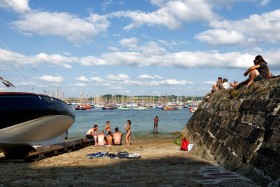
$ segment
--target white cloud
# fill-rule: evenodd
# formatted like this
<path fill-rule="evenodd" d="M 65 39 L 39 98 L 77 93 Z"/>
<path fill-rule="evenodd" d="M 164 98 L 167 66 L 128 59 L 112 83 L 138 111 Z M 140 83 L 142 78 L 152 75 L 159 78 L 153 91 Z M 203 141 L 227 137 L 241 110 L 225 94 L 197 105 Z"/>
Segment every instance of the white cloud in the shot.
<path fill-rule="evenodd" d="M 41 54 L 35 55 L 35 58 L 32 58 L 34 59 L 26 62 L 27 63 L 31 62 L 36 63 L 42 63 L 46 62 L 50 64 L 54 64 L 60 66 L 62 66 L 67 69 L 71 69 L 72 67 L 68 64 L 76 60 L 76 58 L 68 57 L 59 55 L 59 54 L 52 55 L 48 55 L 44 53 L 39 53 Z"/>
<path fill-rule="evenodd" d="M 71 69 L 71 65 L 68 64 L 74 62 L 78 59 L 77 58 L 71 57 L 67 57 L 56 54 L 54 55 L 48 55 L 44 53 L 42 53 L 34 55 L 29 56 L 11 51 L 3 49 L 0 49 L 0 62 L 7 63 L 11 64 L 12 66 L 17 65 L 17 66 L 24 65 L 32 65 L 46 64 L 61 66 L 67 69 Z"/>
<path fill-rule="evenodd" d="M 138 78 L 143 79 L 155 79 L 155 77 L 145 74 L 141 74 L 143 75 L 138 76 Z"/>
<path fill-rule="evenodd" d="M 14 10 L 14 11 L 19 13 L 23 13 L 30 10 L 29 6 L 28 5 L 29 0 L 0 0 L 0 7 L 1 7 Z"/>
<path fill-rule="evenodd" d="M 137 77 L 140 79 L 161 79 L 163 78 L 157 75 L 151 76 L 152 75 L 143 74 Z"/>
<path fill-rule="evenodd" d="M 125 80 L 129 79 L 129 76 L 124 74 L 121 74 L 115 75 L 110 74 L 106 76 L 107 79 L 117 81 L 121 80 Z"/>
<path fill-rule="evenodd" d="M 256 14 L 250 16 L 246 19 L 235 21 L 226 20 L 222 21 L 212 21 L 210 25 L 213 29 L 211 29 L 196 35 L 196 38 L 201 41 L 206 42 L 210 44 L 217 45 L 230 45 L 234 44 L 239 45 L 237 44 L 243 45 L 259 43 L 276 43 L 280 41 L 280 37 L 279 33 L 280 27 L 280 9 L 269 12 L 260 15 Z"/>
<path fill-rule="evenodd" d="M 104 0 L 104 1 L 101 6 L 102 6 L 103 11 L 104 10 L 106 10 L 113 4 L 113 0 Z"/>
<path fill-rule="evenodd" d="M 151 26 L 160 25 L 165 26 L 171 29 L 176 29 L 181 26 L 182 22 L 201 21 L 209 21 L 214 18 L 217 17 L 211 9 L 211 5 L 207 4 L 206 0 L 183 0 L 165 1 L 161 1 L 157 0 L 155 1 L 151 1 L 151 3 L 160 7 L 159 9 L 153 12 L 147 13 L 139 11 L 116 12 L 111 14 L 111 16 L 123 17 L 127 17 L 131 18 L 133 22 L 125 27 L 124 30 L 129 30 L 140 26 L 144 24 Z"/>
<path fill-rule="evenodd" d="M 45 75 L 44 75 L 40 77 L 40 79 L 48 82 L 60 83 L 64 81 L 63 77 L 59 76 Z"/>
<path fill-rule="evenodd" d="M 208 2 L 213 6 L 223 7 L 230 8 L 235 4 L 244 2 L 251 3 L 255 3 L 261 6 L 265 6 L 269 4 L 271 0 L 212 0 Z"/>
<path fill-rule="evenodd" d="M 83 82 L 87 82 L 91 81 L 84 76 L 79 76 L 81 77 L 76 77 L 76 80 Z"/>
<path fill-rule="evenodd" d="M 192 82 L 184 80 L 169 79 L 167 79 L 162 81 L 161 80 L 161 84 L 166 85 L 185 85 L 192 84 Z"/>
<path fill-rule="evenodd" d="M 86 87 L 88 85 L 85 83 L 77 83 L 73 85 L 75 86 L 82 87 Z"/>
<path fill-rule="evenodd" d="M 215 45 L 221 45 L 219 44 L 227 45 L 231 45 L 238 44 L 244 41 L 244 36 L 241 34 L 235 31 L 230 31 L 224 30 L 217 29 L 213 30 L 209 30 L 202 33 L 200 33 L 195 37 L 201 41 L 209 43 Z"/>
<path fill-rule="evenodd" d="M 98 77 L 91 77 L 90 80 L 98 82 L 102 82 L 104 80 L 102 78 Z"/>
<path fill-rule="evenodd" d="M 76 44 L 80 44 L 86 42 L 90 42 L 94 36 L 101 32 L 105 31 L 109 26 L 109 22 L 105 16 L 101 16 L 97 14 L 92 14 L 88 17 L 84 18 L 80 18 L 74 15 L 68 13 L 62 12 L 50 12 L 30 11 L 22 16 L 21 20 L 13 22 L 13 24 L 17 29 L 30 34 L 35 34 L 44 36 L 48 36 L 48 35 L 65 37 L 67 40 Z"/>
<path fill-rule="evenodd" d="M 246 68 L 250 65 L 256 54 L 261 54 L 274 67 L 279 66 L 280 58 L 279 54 L 280 52 L 280 48 L 271 50 L 261 50 L 259 47 L 246 52 L 228 52 L 222 53 L 218 51 L 185 51 L 170 53 L 171 52 L 166 52 L 159 55 L 147 54 L 143 51 L 137 52 L 120 52 L 105 53 L 98 57 L 87 56 L 79 58 L 71 56 L 49 55 L 43 53 L 36 55 L 28 56 L 10 51 L 0 49 L 0 63 L 8 63 L 13 66 L 15 65 L 28 64 L 36 66 L 46 63 L 52 65 L 61 66 L 65 68 L 69 68 L 71 63 L 77 63 L 86 66 L 100 65 L 111 66 L 152 66 L 167 67 L 190 68 L 200 67 L 207 68 Z M 112 80 L 120 80 L 129 79 L 128 75 L 118 74 L 120 75 L 111 75 L 108 77 Z M 86 64 L 84 59 L 95 59 L 93 60 L 88 60 Z M 163 78 L 151 75 L 155 78 Z M 103 63 L 96 63 L 101 62 Z"/>
<path fill-rule="evenodd" d="M 120 43 L 121 45 L 126 47 L 133 48 L 137 47 L 137 45 L 138 39 L 134 37 L 130 38 L 125 38 L 120 41 Z"/>
<path fill-rule="evenodd" d="M 103 59 L 92 56 L 88 56 L 80 58 L 79 62 L 80 64 L 85 66 L 98 65 L 106 65 L 106 61 L 103 60 Z"/>
<path fill-rule="evenodd" d="M 158 6 L 161 6 L 165 4 L 168 0 L 150 0 L 152 2 L 150 3 Z"/>
<path fill-rule="evenodd" d="M 157 75 L 153 76 L 157 79 L 163 79 L 163 77 Z"/>
<path fill-rule="evenodd" d="M 270 2 L 270 0 L 261 0 L 260 4 L 261 6 L 265 6 L 269 4 Z"/>

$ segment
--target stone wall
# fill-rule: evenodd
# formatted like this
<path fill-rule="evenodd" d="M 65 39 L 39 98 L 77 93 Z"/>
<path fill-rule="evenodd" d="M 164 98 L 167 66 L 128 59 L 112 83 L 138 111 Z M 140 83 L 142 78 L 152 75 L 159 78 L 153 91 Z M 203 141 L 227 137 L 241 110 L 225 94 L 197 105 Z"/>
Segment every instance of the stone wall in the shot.
<path fill-rule="evenodd" d="M 191 152 L 205 159 L 211 160 L 219 164 L 228 169 L 238 172 L 260 184 L 265 185 L 277 180 L 279 185 L 280 171 L 280 78 L 276 77 L 269 80 L 263 80 L 258 82 L 254 82 L 248 89 L 243 88 L 235 89 L 222 90 L 211 94 L 208 99 L 205 98 L 197 110 L 193 115 L 182 132 L 182 135 L 194 143 L 194 147 Z"/>

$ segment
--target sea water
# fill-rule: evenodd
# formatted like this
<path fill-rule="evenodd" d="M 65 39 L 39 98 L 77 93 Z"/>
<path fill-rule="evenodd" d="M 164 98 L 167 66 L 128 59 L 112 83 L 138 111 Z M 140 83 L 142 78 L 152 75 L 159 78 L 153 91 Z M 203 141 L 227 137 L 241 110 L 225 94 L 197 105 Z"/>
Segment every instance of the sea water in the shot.
<path fill-rule="evenodd" d="M 96 108 L 88 110 L 74 110 L 76 118 L 75 122 L 68 132 L 69 139 L 72 139 L 84 137 L 87 131 L 92 128 L 94 124 L 97 124 L 100 130 L 104 129 L 106 121 L 110 121 L 112 133 L 117 126 L 121 132 L 125 134 L 125 125 L 127 120 L 131 120 L 131 131 L 133 137 L 139 137 L 143 138 L 153 136 L 154 126 L 154 117 L 158 116 L 159 120 L 158 131 L 158 135 L 163 136 L 169 136 L 175 132 L 181 132 L 184 127 L 192 115 L 187 108 L 176 110 L 147 109 L 143 110 L 122 110 L 118 109 L 110 110 L 103 110 L 99 108 Z"/>

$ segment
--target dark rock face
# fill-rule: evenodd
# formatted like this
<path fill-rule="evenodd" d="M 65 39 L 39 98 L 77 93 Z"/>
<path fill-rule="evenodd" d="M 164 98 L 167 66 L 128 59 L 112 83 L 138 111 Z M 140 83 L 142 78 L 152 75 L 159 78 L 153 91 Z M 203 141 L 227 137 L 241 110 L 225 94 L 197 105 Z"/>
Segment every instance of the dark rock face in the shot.
<path fill-rule="evenodd" d="M 254 82 L 247 90 L 243 88 L 223 90 L 212 93 L 208 99 L 204 99 L 198 109 L 193 115 L 182 132 L 183 136 L 190 140 L 194 144 L 193 153 L 205 159 L 211 160 L 219 164 L 228 169 L 236 171 L 254 180 L 260 184 L 266 185 L 280 178 L 280 78 L 270 78 L 270 80 L 263 80 L 258 82 Z"/>

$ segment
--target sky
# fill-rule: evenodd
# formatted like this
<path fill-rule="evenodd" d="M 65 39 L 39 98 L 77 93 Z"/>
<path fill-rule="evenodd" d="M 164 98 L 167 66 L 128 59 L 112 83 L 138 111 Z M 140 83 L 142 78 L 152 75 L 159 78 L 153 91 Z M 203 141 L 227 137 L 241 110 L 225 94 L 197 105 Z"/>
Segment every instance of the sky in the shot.
<path fill-rule="evenodd" d="M 160 96 L 169 95 L 202 96 L 210 92 L 211 86 L 219 76 L 226 78 L 231 82 L 245 80 L 243 73 L 252 65 L 255 56 L 262 55 L 267 62 L 271 72 L 275 75 L 280 75 L 280 3 L 276 0 L 109 0 L 58 0 L 54 1 L 44 0 L 0 0 L 0 76 L 12 82 L 16 88 L 7 88 L 1 85 L 0 90 L 5 91 L 21 91 L 52 94 L 57 92 L 62 93 L 67 97 L 93 96 L 106 94 L 137 95 L 149 95 Z"/>

